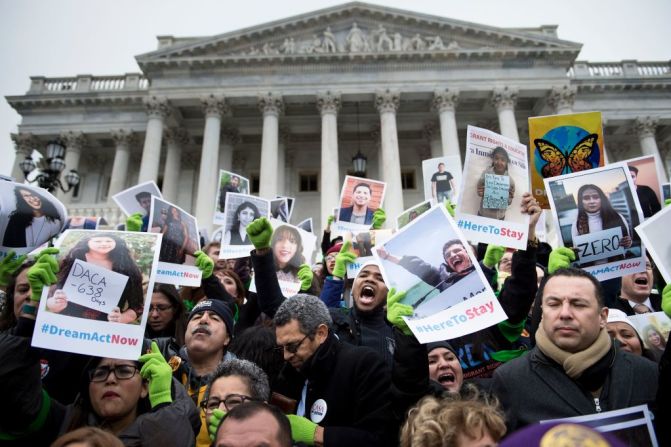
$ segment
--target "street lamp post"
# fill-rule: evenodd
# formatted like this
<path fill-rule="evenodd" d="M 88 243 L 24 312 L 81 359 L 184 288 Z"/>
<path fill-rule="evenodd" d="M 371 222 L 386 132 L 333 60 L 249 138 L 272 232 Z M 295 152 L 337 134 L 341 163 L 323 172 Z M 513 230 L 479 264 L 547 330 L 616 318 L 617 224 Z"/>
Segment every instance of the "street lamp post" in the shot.
<path fill-rule="evenodd" d="M 80 177 L 76 170 L 71 170 L 64 176 L 66 185 L 60 180 L 60 174 L 65 170 L 66 166 L 64 158 L 66 149 L 65 145 L 60 141 L 54 140 L 47 143 L 46 151 L 47 155 L 46 159 L 41 159 L 38 166 L 29 154 L 25 160 L 21 161 L 19 165 L 26 179 L 30 183 L 37 183 L 39 187 L 43 188 L 52 193 L 59 188 L 66 193 L 72 188 L 79 184 Z M 29 174 L 39 167 L 39 174 L 32 180 L 28 179 Z"/>

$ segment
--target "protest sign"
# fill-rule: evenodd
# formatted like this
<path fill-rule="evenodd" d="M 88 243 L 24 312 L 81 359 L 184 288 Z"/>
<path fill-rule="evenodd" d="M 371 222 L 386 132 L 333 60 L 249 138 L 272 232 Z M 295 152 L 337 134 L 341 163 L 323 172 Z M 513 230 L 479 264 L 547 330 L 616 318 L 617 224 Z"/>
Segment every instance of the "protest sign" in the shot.
<path fill-rule="evenodd" d="M 293 206 L 296 198 L 281 196 L 276 196 L 276 198 L 274 199 L 284 199 L 286 204 L 286 218 L 285 222 L 290 222 L 291 218 L 294 208 Z M 279 217 L 275 216 L 273 212 L 273 207 L 272 207 L 274 200 L 272 201 L 271 202 L 271 216 L 274 218 L 282 220 L 284 220 Z"/>
<path fill-rule="evenodd" d="M 4 259 L 12 251 L 17 255 L 26 254 L 39 247 L 61 232 L 67 218 L 65 206 L 45 189 L 34 187 L 29 185 L 0 180 L 0 259 Z"/>
<path fill-rule="evenodd" d="M 601 112 L 588 112 L 582 113 L 532 117 L 528 118 L 531 159 L 530 167 L 532 186 L 532 193 L 542 208 L 549 209 L 549 204 L 544 183 L 544 179 L 570 173 L 577 172 L 604 166 L 604 142 L 601 117 Z"/>
<path fill-rule="evenodd" d="M 458 195 L 457 189 L 462 180 L 461 161 L 459 156 L 444 156 L 421 161 L 422 165 L 424 192 L 424 199 L 434 204 L 441 204 L 448 199 L 454 203 Z"/>
<path fill-rule="evenodd" d="M 460 195 L 456 207 L 456 221 L 468 240 L 520 249 L 525 249 L 527 244 L 529 215 L 521 213 L 521 202 L 523 193 L 527 190 L 529 182 L 527 167 L 527 151 L 524 145 L 487 130 L 469 126 L 467 136 L 467 147 Z"/>
<path fill-rule="evenodd" d="M 346 176 L 342 187 L 335 228 L 337 232 L 352 231 L 361 231 L 369 229 L 373 222 L 373 214 L 377 209 L 381 207 L 384 197 L 386 186 L 384 182 L 369 179 L 350 176 Z"/>
<path fill-rule="evenodd" d="M 662 189 L 663 201 L 667 202 L 665 201 L 671 199 L 671 183 L 664 183 L 661 185 Z"/>
<path fill-rule="evenodd" d="M 86 230 L 66 230 L 55 244 L 60 250 L 58 257 L 60 268 L 55 286 L 43 289 L 32 342 L 33 346 L 100 357 L 102 351 L 108 357 L 136 360 L 140 354 L 144 332 L 150 306 L 162 234 L 153 233 Z M 126 279 L 123 287 L 120 275 Z M 146 290 L 142 286 L 146 280 Z"/>
<path fill-rule="evenodd" d="M 261 217 L 269 217 L 270 207 L 269 201 L 255 196 L 248 195 L 229 192 L 226 199 L 224 224 L 225 230 L 222 237 L 221 244 L 220 259 L 229 259 L 247 257 L 254 248 L 246 232 L 246 227 L 253 221 Z"/>
<path fill-rule="evenodd" d="M 644 347 L 650 351 L 656 359 L 660 359 L 666 348 L 671 328 L 671 319 L 662 311 L 632 315 L 628 317 L 629 320 L 636 329 L 643 343 Z"/>
<path fill-rule="evenodd" d="M 202 273 L 195 265 L 194 253 L 200 249 L 200 239 L 196 229 L 198 228 L 196 218 L 175 205 L 153 196 L 149 221 L 149 230 L 154 233 L 159 233 L 163 235 L 159 256 L 159 261 L 157 271 L 157 282 L 183 286 L 199 287 L 201 283 Z"/>
<path fill-rule="evenodd" d="M 400 214 L 397 218 L 397 229 L 400 229 L 424 213 L 431 209 L 431 200 L 427 200 L 412 207 Z"/>
<path fill-rule="evenodd" d="M 579 266 L 600 280 L 604 280 L 645 270 L 645 250 L 639 237 L 633 230 L 643 219 L 633 183 L 626 164 L 621 162 L 590 170 L 545 179 L 546 188 L 552 209 L 553 220 L 558 234 L 560 245 L 578 250 Z M 608 232 L 602 233 L 606 230 L 616 230 Z"/>
<path fill-rule="evenodd" d="M 541 424 L 558 422 L 573 423 L 577 423 L 588 426 L 602 433 L 610 433 L 627 445 L 636 446 L 644 446 L 657 447 L 658 445 L 652 421 L 652 414 L 647 405 L 641 405 L 617 410 L 601 412 L 582 416 L 541 421 Z M 560 425 L 556 427 L 566 430 L 565 425 Z M 599 440 L 595 440 L 595 445 L 599 444 Z"/>
<path fill-rule="evenodd" d="M 661 209 L 662 195 L 661 187 L 658 172 L 657 163 L 653 155 L 650 155 L 631 159 L 624 161 L 627 163 L 644 217 L 646 219 L 652 216 Z"/>
<path fill-rule="evenodd" d="M 346 276 L 352 279 L 356 278 L 363 265 L 372 260 L 374 260 L 372 251 L 373 247 L 379 246 L 391 238 L 394 232 L 389 229 L 383 229 L 379 230 L 369 230 L 357 233 L 347 233 L 343 236 L 345 241 L 351 241 L 352 245 L 351 249 L 357 256 L 354 262 L 347 264 Z"/>
<path fill-rule="evenodd" d="M 136 213 L 140 213 L 144 216 L 143 223 L 148 220 L 151 204 L 151 196 L 155 197 L 162 198 L 161 192 L 155 182 L 149 181 L 134 186 L 118 193 L 112 197 L 115 202 L 126 215 L 129 216 Z"/>
<path fill-rule="evenodd" d="M 289 222 L 290 215 L 289 214 L 288 203 L 288 199 L 284 197 L 280 197 L 282 198 L 277 198 L 270 201 L 270 217 L 284 222 Z"/>
<path fill-rule="evenodd" d="M 667 236 L 671 226 L 671 207 L 668 206 L 635 228 L 643 243 L 656 265 L 666 283 L 671 283 L 671 237 Z"/>
<path fill-rule="evenodd" d="M 314 233 L 313 228 L 313 219 L 310 217 L 300 222 L 297 226 L 298 227 L 310 233 Z"/>
<path fill-rule="evenodd" d="M 249 194 L 249 180 L 241 175 L 225 170 L 220 170 L 219 175 L 217 192 L 215 200 L 215 211 L 213 214 L 213 223 L 219 225 L 225 225 L 226 221 L 225 208 L 228 193 Z"/>
<path fill-rule="evenodd" d="M 478 331 L 506 319 L 506 315 L 490 287 L 476 259 L 471 253 L 463 235 L 445 209 L 441 206 L 433 208 L 406 226 L 384 243 L 372 250 L 378 259 L 385 282 L 389 288 L 407 292 L 402 302 L 414 307 L 414 315 L 405 319 L 410 329 L 421 343 L 450 339 Z"/>

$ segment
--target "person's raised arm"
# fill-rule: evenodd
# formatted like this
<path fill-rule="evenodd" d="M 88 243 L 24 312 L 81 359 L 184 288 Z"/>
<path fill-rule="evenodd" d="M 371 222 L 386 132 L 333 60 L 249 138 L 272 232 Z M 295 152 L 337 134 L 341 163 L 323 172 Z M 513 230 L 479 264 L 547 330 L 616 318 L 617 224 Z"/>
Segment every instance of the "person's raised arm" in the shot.
<path fill-rule="evenodd" d="M 255 220 L 248 225 L 246 229 L 248 235 L 255 248 L 251 253 L 251 258 L 254 269 L 254 280 L 256 285 L 258 302 L 261 309 L 265 314 L 272 318 L 284 299 L 278 280 L 270 243 L 273 231 L 271 224 L 264 216 Z"/>

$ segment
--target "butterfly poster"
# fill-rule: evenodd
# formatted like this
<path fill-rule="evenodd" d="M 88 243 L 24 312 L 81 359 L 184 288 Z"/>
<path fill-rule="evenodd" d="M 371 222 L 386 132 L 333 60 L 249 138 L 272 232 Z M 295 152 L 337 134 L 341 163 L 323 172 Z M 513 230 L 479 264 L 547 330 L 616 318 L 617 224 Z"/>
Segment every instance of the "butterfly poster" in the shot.
<path fill-rule="evenodd" d="M 546 209 L 550 208 L 544 184 L 544 179 L 566 174 L 583 171 L 604 166 L 604 143 L 601 116 L 601 112 L 588 112 L 575 114 L 555 115 L 529 118 L 529 141 L 531 154 L 531 165 L 532 193 L 541 206 Z"/>

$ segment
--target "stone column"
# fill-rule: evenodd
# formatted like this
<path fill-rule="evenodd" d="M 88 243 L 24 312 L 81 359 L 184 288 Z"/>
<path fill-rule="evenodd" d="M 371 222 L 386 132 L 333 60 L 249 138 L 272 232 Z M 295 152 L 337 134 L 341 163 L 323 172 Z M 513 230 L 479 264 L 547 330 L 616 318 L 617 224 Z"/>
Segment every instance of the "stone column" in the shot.
<path fill-rule="evenodd" d="M 454 156 L 458 157 L 459 163 L 458 170 L 461 171 L 462 165 L 459 143 L 455 111 L 459 96 L 459 90 L 446 88 L 444 89 L 439 89 L 434 92 L 433 107 L 439 114 L 443 156 Z"/>
<path fill-rule="evenodd" d="M 382 180 L 387 183 L 384 208 L 389 222 L 394 222 L 397 216 L 404 210 L 401 177 L 401 172 L 396 121 L 396 112 L 400 104 L 400 93 L 389 89 L 376 93 L 375 104 L 380 114 L 381 124 Z"/>
<path fill-rule="evenodd" d="M 32 133 L 19 133 L 10 135 L 15 145 L 15 158 L 12 170 L 10 175 L 19 183 L 22 183 L 25 179 L 24 174 L 19 165 L 24 160 L 31 155 L 33 150 L 37 148 L 39 143 Z"/>
<path fill-rule="evenodd" d="M 573 107 L 577 90 L 576 86 L 567 85 L 562 86 L 556 86 L 552 88 L 548 95 L 547 101 L 549 105 L 555 109 L 555 114 L 569 114 L 573 113 Z"/>
<path fill-rule="evenodd" d="M 138 183 L 149 181 L 157 182 L 160 160 L 164 120 L 168 117 L 171 112 L 167 98 L 153 96 L 144 100 L 148 118 L 147 127 L 143 149 L 138 180 Z"/>
<path fill-rule="evenodd" d="M 668 182 L 668 177 L 664 169 L 664 167 L 655 138 L 655 131 L 659 121 L 658 118 L 649 116 L 645 117 L 637 117 L 634 122 L 634 127 L 640 143 L 641 149 L 644 155 L 653 155 L 655 159 L 658 176 L 660 183 L 664 183 Z"/>
<path fill-rule="evenodd" d="M 167 150 L 162 187 L 162 194 L 164 199 L 172 203 L 176 203 L 178 198 L 178 193 L 180 180 L 181 164 L 181 154 L 190 142 L 188 132 L 182 128 L 168 128 L 164 133 L 164 137 L 166 141 Z"/>
<path fill-rule="evenodd" d="M 196 205 L 196 216 L 199 226 L 211 229 L 216 197 L 218 176 L 218 158 L 222 116 L 228 112 L 228 107 L 222 95 L 209 95 L 200 99 L 206 116 L 198 182 Z"/>
<path fill-rule="evenodd" d="M 108 193 L 108 203 L 114 203 L 112 197 L 113 196 L 126 188 L 130 155 L 130 146 L 136 142 L 136 135 L 131 131 L 120 129 L 110 133 L 116 145 L 115 154 Z"/>
<path fill-rule="evenodd" d="M 260 185 L 259 196 L 266 198 L 273 198 L 277 195 L 278 187 L 278 177 L 277 173 L 278 157 L 279 117 L 283 110 L 283 102 L 282 97 L 276 94 L 270 92 L 258 95 L 258 105 L 263 117 L 263 125 L 260 174 Z"/>
<path fill-rule="evenodd" d="M 219 151 L 219 169 L 230 171 L 234 168 L 232 166 L 233 154 L 235 147 L 239 143 L 241 139 L 237 130 L 232 128 L 225 128 L 222 133 Z"/>
<path fill-rule="evenodd" d="M 436 127 L 434 123 L 428 123 L 423 126 L 422 132 L 424 137 L 429 144 L 430 150 L 430 157 L 434 158 L 443 157 L 442 143 L 436 131 Z"/>
<path fill-rule="evenodd" d="M 519 142 L 519 137 L 514 109 L 517 99 L 518 92 L 516 88 L 506 87 L 498 87 L 493 90 L 492 99 L 492 103 L 497 110 L 501 135 L 512 139 Z"/>
<path fill-rule="evenodd" d="M 277 170 L 278 174 L 278 190 L 277 195 L 286 196 L 286 170 L 287 172 L 286 163 L 286 153 L 290 135 L 288 128 L 283 127 L 279 129 L 278 150 L 278 166 Z"/>
<path fill-rule="evenodd" d="M 321 115 L 321 153 L 320 192 L 321 210 L 320 219 L 326 219 L 326 217 L 332 214 L 334 208 L 338 206 L 340 190 L 339 161 L 338 146 L 337 123 L 337 115 L 341 105 L 341 98 L 339 93 L 333 93 L 328 91 L 317 96 L 317 107 Z"/>
<path fill-rule="evenodd" d="M 71 170 L 79 171 L 79 166 L 82 150 L 82 149 L 86 143 L 86 138 L 83 132 L 76 131 L 69 131 L 61 134 L 60 138 L 66 144 L 65 161 L 66 168 L 61 175 L 62 182 L 65 182 L 64 175 Z M 72 198 L 72 192 L 64 193 L 59 188 L 56 195 L 64 204 L 70 203 Z M 63 185 L 67 187 L 67 184 Z"/>

